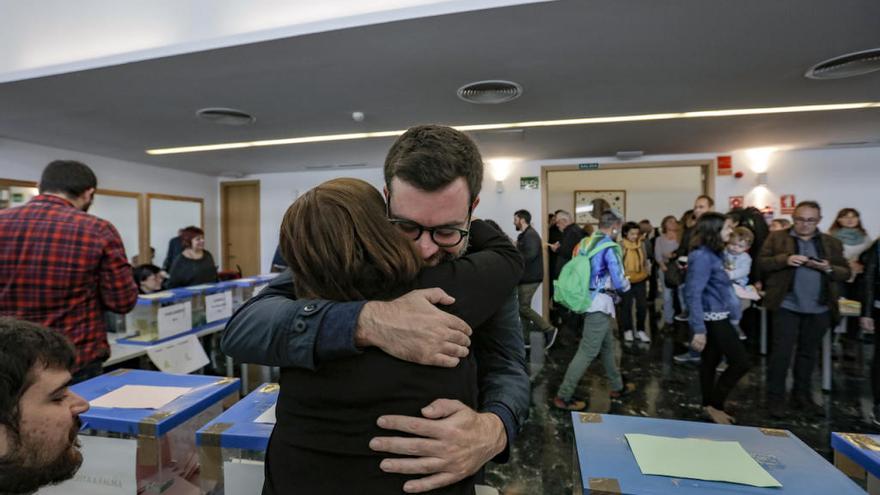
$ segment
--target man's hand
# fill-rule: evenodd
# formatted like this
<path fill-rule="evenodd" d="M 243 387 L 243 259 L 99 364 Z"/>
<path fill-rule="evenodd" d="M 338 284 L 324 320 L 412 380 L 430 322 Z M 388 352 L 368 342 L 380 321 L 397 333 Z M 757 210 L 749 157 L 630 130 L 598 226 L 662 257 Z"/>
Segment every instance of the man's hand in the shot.
<path fill-rule="evenodd" d="M 831 263 L 827 260 L 821 260 L 818 262 L 813 260 L 809 260 L 806 264 L 809 268 L 812 268 L 818 271 L 824 272 L 828 272 L 831 268 Z"/>
<path fill-rule="evenodd" d="M 870 331 L 875 331 L 875 323 L 873 318 L 867 317 L 860 317 L 860 325 L 863 330 Z"/>
<path fill-rule="evenodd" d="M 692 339 L 691 344 L 692 349 L 698 352 L 702 352 L 705 347 L 706 343 L 706 333 L 700 334 L 695 334 Z"/>
<path fill-rule="evenodd" d="M 560 242 L 558 240 L 557 242 L 550 244 L 548 244 L 548 246 L 553 252 L 557 252 L 560 246 Z"/>
<path fill-rule="evenodd" d="M 789 255 L 787 262 L 788 266 L 795 267 L 799 267 L 810 260 L 807 256 L 799 255 Z"/>
<path fill-rule="evenodd" d="M 403 360 L 419 364 L 446 367 L 455 367 L 469 352 L 471 329 L 464 321 L 437 308 L 435 304 L 448 305 L 454 303 L 454 299 L 439 288 L 412 291 L 390 302 L 372 301 L 366 303 L 359 317 L 355 334 L 355 344 L 360 347 L 376 346 L 386 353 Z"/>
<path fill-rule="evenodd" d="M 378 418 L 377 423 L 381 428 L 406 432 L 419 437 L 376 437 L 371 440 L 370 448 L 376 451 L 412 456 L 412 458 L 385 458 L 379 466 L 385 472 L 407 474 L 425 474 L 423 478 L 407 481 L 403 488 L 406 493 L 419 493 L 450 485 L 475 473 L 490 460 L 504 450 L 507 440 L 504 426 L 499 417 L 491 413 L 478 413 L 457 400 L 439 399 L 422 409 L 423 418 L 389 415 Z"/>

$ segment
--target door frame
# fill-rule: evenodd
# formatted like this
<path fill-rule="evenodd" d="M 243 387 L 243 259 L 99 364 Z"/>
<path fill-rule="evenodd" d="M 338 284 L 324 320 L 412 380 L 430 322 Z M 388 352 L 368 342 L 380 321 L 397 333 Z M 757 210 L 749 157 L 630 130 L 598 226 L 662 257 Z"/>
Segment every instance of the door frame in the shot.
<path fill-rule="evenodd" d="M 685 167 L 691 166 L 700 167 L 701 173 L 703 194 L 709 195 L 715 199 L 715 184 L 717 158 L 704 158 L 702 159 L 677 160 L 634 162 L 618 162 L 600 163 L 600 170 Z M 574 160 L 571 164 L 555 165 L 542 165 L 540 172 L 542 235 L 542 239 L 548 239 L 549 227 L 546 221 L 548 213 L 548 177 L 551 172 L 582 170 Z M 545 319 L 549 319 L 549 289 L 550 277 L 548 256 L 543 256 L 544 270 L 544 279 L 542 285 L 542 312 Z M 590 173 L 590 170 L 584 170 L 583 173 Z"/>
<path fill-rule="evenodd" d="M 229 189 L 234 187 L 251 186 L 255 185 L 257 189 L 257 196 L 256 215 L 258 230 L 258 234 L 256 237 L 256 242 L 258 257 L 258 272 L 262 271 L 262 262 L 261 239 L 260 224 L 261 220 L 260 211 L 260 207 L 261 191 L 260 180 L 252 180 L 230 181 L 220 182 L 220 213 L 221 237 L 222 269 L 226 270 L 231 269 L 229 264 L 228 221 L 228 217 L 226 209 L 226 202 Z"/>

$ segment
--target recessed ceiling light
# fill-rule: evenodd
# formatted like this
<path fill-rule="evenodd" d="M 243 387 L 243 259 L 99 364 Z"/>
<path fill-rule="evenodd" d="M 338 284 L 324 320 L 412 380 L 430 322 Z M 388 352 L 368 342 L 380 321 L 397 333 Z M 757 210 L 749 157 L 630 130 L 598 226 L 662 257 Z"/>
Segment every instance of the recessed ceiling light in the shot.
<path fill-rule="evenodd" d="M 805 72 L 804 76 L 811 79 L 837 79 L 857 76 L 880 70 L 880 48 L 866 50 L 842 55 L 826 60 L 815 65 Z"/>
<path fill-rule="evenodd" d="M 229 108 L 215 107 L 205 108 L 196 111 L 196 116 L 201 119 L 209 122 L 224 125 L 237 126 L 253 124 L 256 120 L 255 117 L 243 111 Z"/>
<path fill-rule="evenodd" d="M 880 108 L 880 102 L 853 103 L 734 109 L 653 114 L 598 117 L 589 117 L 542 121 L 532 121 L 452 126 L 464 132 L 470 131 L 529 128 L 646 121 L 697 118 L 744 116 L 824 111 L 831 111 Z M 152 155 L 160 155 L 199 152 L 269 146 L 350 140 L 387 137 L 396 137 L 403 134 L 405 130 L 385 131 L 294 137 L 280 139 L 223 143 L 178 147 L 147 149 L 146 153 Z"/>

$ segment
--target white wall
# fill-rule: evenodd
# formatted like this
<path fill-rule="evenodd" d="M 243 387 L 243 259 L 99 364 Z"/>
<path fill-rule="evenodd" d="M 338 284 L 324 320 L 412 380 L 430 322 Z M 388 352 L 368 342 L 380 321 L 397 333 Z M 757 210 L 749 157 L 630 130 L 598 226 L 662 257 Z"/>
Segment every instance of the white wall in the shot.
<path fill-rule="evenodd" d="M 635 169 L 567 171 L 552 172 L 548 173 L 548 211 L 555 211 L 562 208 L 574 214 L 574 190 L 624 190 L 626 194 L 626 220 L 638 222 L 643 219 L 650 219 L 653 225 L 658 225 L 664 216 L 671 214 L 679 217 L 683 212 L 692 207 L 694 198 L 703 193 L 701 168 L 697 165 L 688 167 L 666 167 Z"/>
<path fill-rule="evenodd" d="M 823 208 L 823 221 L 819 227 L 825 231 L 833 221 L 838 210 L 845 207 L 853 207 L 860 211 L 865 228 L 872 237 L 880 236 L 880 148 L 825 149 L 779 151 L 770 156 L 768 167 L 768 185 L 765 191 L 756 187 L 756 174 L 751 170 L 749 157 L 743 152 L 733 152 L 733 169 L 744 173 L 744 178 L 738 179 L 731 176 L 717 177 L 716 182 L 716 198 L 720 210 L 726 209 L 729 196 L 745 196 L 746 205 L 762 208 L 767 205 L 773 206 L 777 216 L 789 216 L 780 214 L 779 195 L 794 194 L 797 201 L 817 200 Z"/>
<path fill-rule="evenodd" d="M 325 181 L 336 177 L 351 177 L 365 180 L 381 191 L 384 186 L 384 181 L 381 168 L 369 168 L 365 169 L 341 170 L 328 170 L 282 173 L 258 174 L 247 176 L 244 180 L 260 180 L 260 236 L 261 258 L 260 265 L 262 273 L 269 273 L 271 266 L 271 262 L 278 243 L 280 226 L 283 216 L 287 209 L 299 195 Z M 228 179 L 221 178 L 218 182 L 232 182 Z"/>
<path fill-rule="evenodd" d="M 90 166 L 97 176 L 99 188 L 141 193 L 151 192 L 204 198 L 205 206 L 206 248 L 219 257 L 219 222 L 217 182 L 214 177 L 103 157 L 95 155 L 0 138 L 0 178 L 39 181 L 42 170 L 51 161 L 57 159 L 71 159 L 80 161 Z M 154 244 L 168 243 L 167 238 Z M 129 259 L 136 253 L 127 252 Z"/>

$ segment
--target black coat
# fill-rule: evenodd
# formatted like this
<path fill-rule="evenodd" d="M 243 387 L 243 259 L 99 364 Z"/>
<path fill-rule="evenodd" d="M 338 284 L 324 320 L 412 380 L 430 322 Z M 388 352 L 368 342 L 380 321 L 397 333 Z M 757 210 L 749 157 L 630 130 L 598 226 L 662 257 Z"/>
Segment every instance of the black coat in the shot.
<path fill-rule="evenodd" d="M 543 258 L 542 241 L 539 234 L 529 225 L 524 231 L 519 234 L 516 244 L 524 262 L 524 270 L 519 284 L 525 284 L 542 282 L 544 274 L 543 269 Z"/>

